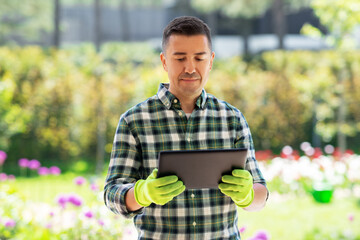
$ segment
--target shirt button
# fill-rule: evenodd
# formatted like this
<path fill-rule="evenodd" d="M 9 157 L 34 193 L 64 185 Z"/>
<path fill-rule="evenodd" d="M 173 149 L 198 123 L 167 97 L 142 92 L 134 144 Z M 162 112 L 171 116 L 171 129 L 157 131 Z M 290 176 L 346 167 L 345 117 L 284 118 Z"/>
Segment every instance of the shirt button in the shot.
<path fill-rule="evenodd" d="M 191 194 L 191 197 L 194 198 L 196 196 L 193 194 Z"/>
<path fill-rule="evenodd" d="M 177 99 L 173 99 L 175 100 L 173 101 L 175 104 L 179 102 L 178 101 Z"/>
<path fill-rule="evenodd" d="M 187 141 L 190 142 L 191 140 L 190 136 L 188 139 L 187 137 Z"/>
<path fill-rule="evenodd" d="M 196 226 L 196 222 L 194 220 L 193 224 L 194 228 Z"/>
<path fill-rule="evenodd" d="M 182 112 L 179 112 L 179 115 L 182 116 L 183 115 Z"/>

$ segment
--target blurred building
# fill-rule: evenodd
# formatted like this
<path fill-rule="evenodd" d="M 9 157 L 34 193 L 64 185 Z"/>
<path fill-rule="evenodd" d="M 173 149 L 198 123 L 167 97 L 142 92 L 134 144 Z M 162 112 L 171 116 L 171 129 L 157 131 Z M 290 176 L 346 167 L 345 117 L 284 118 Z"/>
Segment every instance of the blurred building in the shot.
<path fill-rule="evenodd" d="M 172 5 L 174 6 L 154 6 L 130 8 L 125 9 L 102 6 L 100 22 L 101 30 L 101 42 L 126 41 L 149 41 L 157 49 L 161 49 L 161 38 L 163 29 L 169 21 L 175 17 L 183 15 L 189 15 L 198 16 L 209 24 L 212 30 L 214 37 L 214 47 L 218 57 L 226 57 L 243 53 L 243 40 L 238 31 L 243 27 L 241 24 L 241 19 L 231 19 L 219 13 L 214 13 L 206 15 L 198 13 L 193 9 L 182 6 Z M 61 19 L 62 29 L 60 42 L 63 45 L 85 42 L 92 42 L 94 38 L 94 11 L 92 6 L 64 6 L 61 10 Z M 284 38 L 284 49 L 309 49 L 313 50 L 326 48 L 325 43 L 320 40 L 312 39 L 299 34 L 301 28 L 304 23 L 309 23 L 315 26 L 319 27 L 319 21 L 314 15 L 312 10 L 307 8 L 286 16 L 287 32 Z M 249 42 L 249 49 L 250 53 L 257 53 L 277 48 L 277 38 L 273 30 L 270 10 L 264 16 L 251 20 L 252 27 Z"/>
<path fill-rule="evenodd" d="M 238 18 L 229 18 L 219 12 L 215 12 L 210 14 L 202 14 L 191 8 L 188 0 L 186 1 L 170 1 L 172 5 L 160 4 L 134 5 L 119 4 L 118 6 L 101 4 L 98 18 L 96 18 L 93 4 L 71 6 L 63 4 L 60 8 L 59 20 L 61 29 L 58 40 L 61 46 L 86 42 L 99 42 L 103 43 L 121 41 L 148 41 L 157 49 L 161 49 L 161 38 L 163 29 L 169 21 L 178 16 L 187 15 L 191 15 L 199 17 L 208 23 L 212 30 L 214 41 L 214 48 L 217 53 L 217 57 L 227 57 L 244 53 L 244 39 L 241 35 L 241 30 L 246 27 L 250 26 L 248 42 L 248 52 L 253 54 L 278 48 L 279 42 L 274 30 L 274 25 L 272 22 L 272 13 L 269 9 L 262 17 L 252 19 L 249 21 L 243 21 Z M 283 48 L 288 49 L 300 49 L 317 50 L 327 48 L 326 44 L 319 39 L 312 39 L 299 34 L 304 23 L 309 23 L 325 32 L 327 30 L 320 27 L 319 21 L 313 13 L 312 9 L 306 8 L 286 15 L 286 25 Z M 46 46 L 53 45 L 53 33 L 42 34 L 41 39 L 35 43 Z M 25 39 L 13 39 L 21 45 L 28 43 Z M 95 25 L 100 26 L 95 30 Z"/>

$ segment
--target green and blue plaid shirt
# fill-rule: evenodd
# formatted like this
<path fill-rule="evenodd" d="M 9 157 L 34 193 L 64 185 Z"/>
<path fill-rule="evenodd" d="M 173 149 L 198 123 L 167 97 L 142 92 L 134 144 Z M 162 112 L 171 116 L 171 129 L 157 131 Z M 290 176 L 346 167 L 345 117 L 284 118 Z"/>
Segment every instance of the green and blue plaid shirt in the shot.
<path fill-rule="evenodd" d="M 152 204 L 135 212 L 128 212 L 125 203 L 125 193 L 140 179 L 146 179 L 157 166 L 159 152 L 166 150 L 181 150 L 247 148 L 248 152 L 246 168 L 252 174 L 254 183 L 266 184 L 255 159 L 252 137 L 247 123 L 241 112 L 229 104 L 214 97 L 203 90 L 201 96 L 197 99 L 195 108 L 188 119 L 182 110 L 178 99 L 168 91 L 168 84 L 161 84 L 157 94 L 132 108 L 121 116 L 115 135 L 109 168 L 104 191 L 105 203 L 110 210 L 117 214 L 121 214 L 128 218 L 134 217 L 134 223 L 140 239 L 240 239 L 237 218 L 237 207 L 231 199 L 223 194 L 217 189 L 206 189 L 186 190 L 171 201 L 163 206 Z"/>

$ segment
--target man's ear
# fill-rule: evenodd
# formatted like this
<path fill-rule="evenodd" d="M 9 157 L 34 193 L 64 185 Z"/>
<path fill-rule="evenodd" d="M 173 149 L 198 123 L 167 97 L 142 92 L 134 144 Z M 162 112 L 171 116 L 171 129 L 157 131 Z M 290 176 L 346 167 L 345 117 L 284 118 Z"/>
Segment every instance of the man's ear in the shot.
<path fill-rule="evenodd" d="M 168 71 L 166 63 L 166 59 L 164 54 L 162 51 L 160 54 L 160 59 L 162 63 L 163 67 L 166 72 Z"/>
<path fill-rule="evenodd" d="M 215 56 L 215 52 L 212 52 L 210 62 L 210 71 L 212 69 L 213 61 Z"/>

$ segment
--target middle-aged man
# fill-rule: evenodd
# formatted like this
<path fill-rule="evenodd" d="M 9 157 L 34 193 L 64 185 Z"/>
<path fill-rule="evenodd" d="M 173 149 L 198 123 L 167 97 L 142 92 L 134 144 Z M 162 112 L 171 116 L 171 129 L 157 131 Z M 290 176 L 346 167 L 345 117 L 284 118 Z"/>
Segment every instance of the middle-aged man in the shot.
<path fill-rule="evenodd" d="M 252 137 L 247 123 L 241 112 L 231 105 L 207 93 L 204 89 L 215 55 L 212 49 L 210 30 L 204 22 L 195 17 L 179 17 L 171 21 L 163 31 L 163 51 L 160 56 L 164 70 L 168 73 L 169 84 L 161 84 L 156 95 L 130 109 L 121 116 L 115 135 L 112 154 L 104 191 L 105 203 L 109 209 L 128 218 L 133 218 L 140 239 L 240 239 L 240 234 L 238 229 L 237 206 L 249 211 L 262 209 L 265 205 L 268 194 L 265 181 L 259 169 L 255 158 Z M 224 175 L 217 189 L 186 189 L 183 183 L 175 176 L 157 177 L 157 162 L 159 151 L 168 150 L 226 149 L 247 148 L 248 152 L 245 170 L 239 169 L 233 170 L 232 175 Z M 220 78 L 212 81 L 221 81 Z"/>

